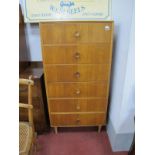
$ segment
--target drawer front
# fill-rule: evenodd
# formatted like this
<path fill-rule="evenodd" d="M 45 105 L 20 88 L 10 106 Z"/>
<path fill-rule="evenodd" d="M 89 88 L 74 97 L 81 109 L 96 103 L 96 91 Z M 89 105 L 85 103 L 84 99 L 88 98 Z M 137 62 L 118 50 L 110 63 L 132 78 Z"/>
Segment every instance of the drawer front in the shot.
<path fill-rule="evenodd" d="M 76 64 L 74 63 L 90 64 L 99 63 L 104 64 L 108 64 L 110 63 L 111 55 L 110 48 L 110 44 L 91 44 L 87 45 L 83 44 L 84 45 L 72 46 L 44 46 L 42 47 L 43 53 L 42 51 L 43 56 L 44 64 Z"/>
<path fill-rule="evenodd" d="M 48 97 L 53 98 L 70 97 L 68 98 L 77 97 L 107 97 L 107 82 L 92 82 L 86 83 L 88 82 L 74 83 L 60 83 L 62 82 L 52 83 L 52 82 L 47 84 Z"/>
<path fill-rule="evenodd" d="M 104 65 L 98 64 L 100 65 L 49 65 L 44 67 L 45 72 L 46 76 L 46 80 L 49 82 L 55 82 L 53 81 L 64 82 L 69 82 L 88 81 L 99 81 L 108 80 L 109 74 L 109 65 Z"/>
<path fill-rule="evenodd" d="M 40 25 L 41 31 L 42 43 L 43 45 L 50 44 L 63 44 L 82 43 L 92 43 L 111 42 L 112 40 L 112 22 L 107 22 L 101 23 L 103 22 L 97 23 L 90 23 L 92 22 L 86 23 L 69 23 L 65 22 L 60 24 L 58 23 L 43 23 Z"/>
<path fill-rule="evenodd" d="M 106 112 L 107 100 L 106 98 L 100 98 L 90 99 L 86 98 L 88 99 L 51 99 L 48 101 L 49 105 L 49 111 L 53 113 L 66 112 Z"/>
<path fill-rule="evenodd" d="M 51 117 L 50 121 L 51 121 L 52 126 L 81 126 L 85 125 L 85 126 L 89 125 L 87 126 L 96 125 L 104 125 L 106 120 L 105 114 L 103 113 L 97 113 L 95 114 L 61 114 L 57 115 L 53 114 L 49 117 Z"/>

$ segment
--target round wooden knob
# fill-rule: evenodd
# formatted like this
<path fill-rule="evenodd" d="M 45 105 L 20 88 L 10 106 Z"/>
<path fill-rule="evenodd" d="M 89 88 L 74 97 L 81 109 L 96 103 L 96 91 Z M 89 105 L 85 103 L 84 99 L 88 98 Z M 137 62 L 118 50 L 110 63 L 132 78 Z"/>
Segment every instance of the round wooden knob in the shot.
<path fill-rule="evenodd" d="M 76 94 L 79 95 L 80 94 L 80 90 L 76 90 Z"/>
<path fill-rule="evenodd" d="M 75 74 L 74 72 L 74 76 L 77 78 L 80 78 L 80 74 L 81 73 L 77 72 Z"/>
<path fill-rule="evenodd" d="M 78 110 L 80 110 L 80 106 L 78 104 L 76 108 Z"/>
<path fill-rule="evenodd" d="M 76 119 L 76 123 L 80 123 L 80 119 Z"/>
<path fill-rule="evenodd" d="M 80 37 L 80 33 L 79 32 L 75 32 L 75 37 L 78 38 Z"/>
<path fill-rule="evenodd" d="M 74 59 L 79 59 L 80 57 L 80 53 L 76 52 L 74 57 L 76 58 Z"/>

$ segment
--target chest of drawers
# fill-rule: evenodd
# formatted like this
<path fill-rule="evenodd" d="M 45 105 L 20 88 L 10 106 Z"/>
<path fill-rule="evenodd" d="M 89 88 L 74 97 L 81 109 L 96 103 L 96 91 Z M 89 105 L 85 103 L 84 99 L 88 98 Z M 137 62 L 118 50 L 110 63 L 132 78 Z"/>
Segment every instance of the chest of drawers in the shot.
<path fill-rule="evenodd" d="M 99 126 L 99 130 L 102 125 L 106 125 L 106 120 L 108 101 L 111 66 L 112 53 L 113 35 L 113 21 L 104 22 L 60 22 L 40 23 L 40 29 L 42 50 L 43 62 L 45 76 L 46 90 L 48 101 L 48 107 L 51 127 L 54 127 L 57 133 L 57 127 L 86 126 Z"/>

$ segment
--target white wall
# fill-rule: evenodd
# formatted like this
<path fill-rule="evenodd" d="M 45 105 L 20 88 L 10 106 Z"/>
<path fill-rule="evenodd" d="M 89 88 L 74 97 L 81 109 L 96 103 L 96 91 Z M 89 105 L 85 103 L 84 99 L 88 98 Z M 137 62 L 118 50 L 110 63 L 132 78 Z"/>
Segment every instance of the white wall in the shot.
<path fill-rule="evenodd" d="M 39 25 L 37 24 L 26 24 L 26 34 L 27 42 L 29 46 L 30 52 L 30 61 L 42 61 L 42 57 L 41 48 L 40 38 Z"/>
<path fill-rule="evenodd" d="M 134 106 L 134 0 L 113 0 L 112 7 L 112 13 L 114 18 L 115 24 L 115 36 L 113 54 L 112 76 L 111 81 L 110 105 L 109 120 L 107 130 L 113 150 L 116 151 L 128 151 L 132 142 L 134 131 L 134 113 L 135 115 Z"/>
<path fill-rule="evenodd" d="M 130 35 L 130 40 L 129 45 L 128 56 L 127 60 L 126 71 L 124 85 L 123 93 L 122 102 L 120 113 L 119 128 L 119 132 L 124 133 L 134 132 L 134 121 L 135 109 L 134 105 L 135 101 L 135 78 L 134 80 L 135 74 L 135 55 L 134 50 L 135 46 L 134 27 L 135 24 L 134 17 L 133 15 L 132 22 L 132 23 Z"/>
<path fill-rule="evenodd" d="M 110 105 L 111 103 L 110 110 L 110 118 L 112 121 L 115 129 L 118 130 L 119 124 L 119 119 L 120 109 L 122 102 L 124 86 L 124 83 L 126 74 L 126 70 L 129 47 L 130 37 L 131 28 L 132 18 L 134 7 L 134 0 L 113 0 L 112 7 L 112 14 L 114 18 L 115 24 L 115 37 L 113 53 L 112 77 L 111 90 L 111 99 Z"/>

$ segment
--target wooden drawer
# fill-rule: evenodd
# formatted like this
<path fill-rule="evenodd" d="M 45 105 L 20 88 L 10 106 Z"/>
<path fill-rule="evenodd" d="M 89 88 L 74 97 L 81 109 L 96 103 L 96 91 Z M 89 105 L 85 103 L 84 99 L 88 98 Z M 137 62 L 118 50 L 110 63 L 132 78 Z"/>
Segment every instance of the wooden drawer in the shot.
<path fill-rule="evenodd" d="M 100 22 L 96 23 L 92 22 L 82 22 L 76 23 L 74 22 L 70 23 L 66 22 L 59 24 L 61 23 L 42 23 L 40 24 L 42 43 L 43 45 L 50 44 L 64 44 L 83 43 L 95 43 L 108 42 L 112 42 L 112 22 Z"/>
<path fill-rule="evenodd" d="M 101 125 L 105 124 L 106 118 L 104 113 L 96 113 L 88 114 L 84 113 L 86 114 L 61 114 L 57 115 L 53 114 L 51 116 L 51 120 L 50 118 L 52 126 L 81 126 L 85 125 L 83 126 Z"/>
<path fill-rule="evenodd" d="M 66 97 L 70 98 L 75 97 L 107 97 L 107 82 L 88 82 L 70 83 L 72 82 L 66 83 L 68 82 L 64 83 L 60 82 L 54 83 L 51 82 L 47 84 L 48 97 L 51 98 L 59 98 Z"/>
<path fill-rule="evenodd" d="M 70 82 L 87 81 L 99 81 L 108 80 L 109 74 L 109 69 L 110 65 L 104 65 L 98 64 L 94 65 L 90 64 L 84 65 L 79 64 L 77 65 L 46 65 L 44 68 L 47 82 L 56 82 L 54 81 L 63 82 Z"/>
<path fill-rule="evenodd" d="M 49 105 L 49 110 L 51 114 L 52 111 L 52 113 L 69 112 L 106 112 L 107 100 L 106 98 L 98 98 L 92 99 L 88 98 L 84 99 L 81 98 L 77 99 L 51 99 L 48 101 Z"/>
<path fill-rule="evenodd" d="M 76 64 L 74 63 L 83 64 L 91 64 L 98 63 L 105 64 L 109 64 L 110 62 L 111 57 L 110 44 L 86 44 L 88 45 L 82 44 L 81 45 L 69 46 L 43 46 L 42 49 L 43 53 L 42 51 L 43 56 L 44 64 Z"/>

